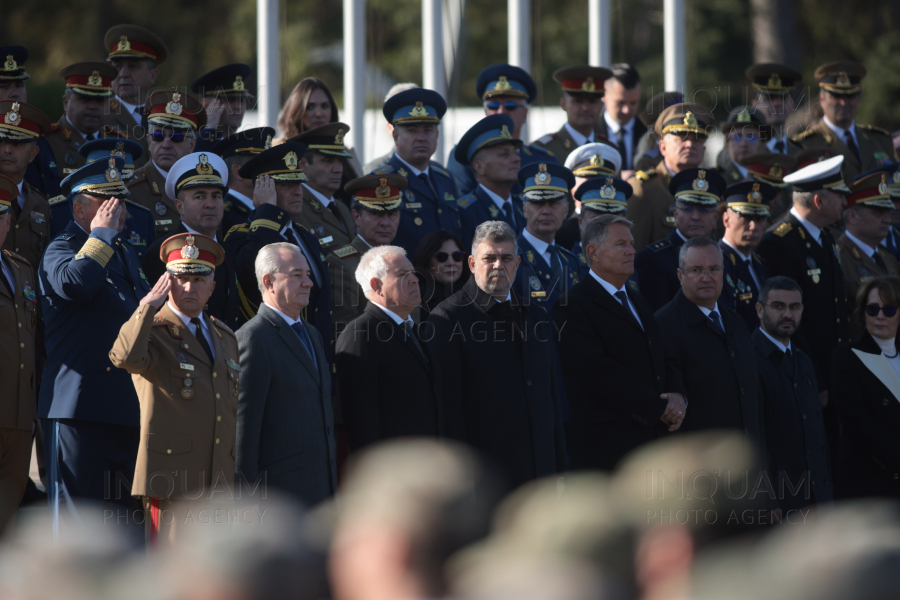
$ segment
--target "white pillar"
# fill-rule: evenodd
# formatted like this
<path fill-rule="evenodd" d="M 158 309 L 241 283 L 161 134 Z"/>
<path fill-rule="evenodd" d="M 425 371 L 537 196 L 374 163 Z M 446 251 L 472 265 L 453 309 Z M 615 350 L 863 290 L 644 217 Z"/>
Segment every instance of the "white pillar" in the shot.
<path fill-rule="evenodd" d="M 589 63 L 593 66 L 601 66 L 608 67 L 612 62 L 612 45 L 610 0 L 589 0 Z"/>
<path fill-rule="evenodd" d="M 437 92 L 447 100 L 447 82 L 443 54 L 442 0 L 422 0 L 423 87 Z M 449 143 L 441 134 L 433 159 L 444 165 L 444 146 Z M 442 134 L 446 131 L 442 128 Z"/>
<path fill-rule="evenodd" d="M 512 65 L 517 66 L 530 73 L 531 69 L 531 0 L 508 0 L 508 63 Z M 528 126 L 527 122 L 522 126 L 520 135 L 524 142 L 528 143 Z"/>
<path fill-rule="evenodd" d="M 686 45 L 685 0 L 664 0 L 664 49 L 665 87 L 666 91 L 679 91 L 686 94 Z"/>
<path fill-rule="evenodd" d="M 280 108 L 280 69 L 279 50 L 280 46 L 279 23 L 279 0 L 257 0 L 257 44 L 258 66 L 258 99 L 259 121 L 260 126 L 275 126 Z"/>
<path fill-rule="evenodd" d="M 361 162 L 366 163 L 366 153 L 364 132 L 366 80 L 365 0 L 343 0 L 344 96 L 344 104 L 342 118 L 351 128 L 345 143 L 355 149 Z"/>

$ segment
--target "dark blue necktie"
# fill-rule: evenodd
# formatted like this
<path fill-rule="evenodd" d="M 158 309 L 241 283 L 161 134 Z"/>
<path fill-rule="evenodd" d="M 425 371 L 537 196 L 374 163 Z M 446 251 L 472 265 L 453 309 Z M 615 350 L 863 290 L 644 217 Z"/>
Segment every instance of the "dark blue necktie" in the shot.
<path fill-rule="evenodd" d="M 291 327 L 299 337 L 301 342 L 307 351 L 315 367 L 318 368 L 316 357 L 311 339 L 302 321 L 299 321 L 291 325 Z"/>
<path fill-rule="evenodd" d="M 515 231 L 516 227 L 515 219 L 514 217 L 512 204 L 509 200 L 505 200 L 502 206 L 503 213 L 505 218 L 505 222 L 511 226 Z"/>
<path fill-rule="evenodd" d="M 440 199 L 432 182 L 430 176 L 430 172 L 427 174 L 423 172 L 418 175 L 418 177 L 426 186 L 431 192 L 435 201 L 439 201 Z"/>
<path fill-rule="evenodd" d="M 552 244 L 548 246 L 548 251 L 550 255 L 550 265 L 553 276 L 556 280 L 564 283 L 561 263 L 558 254 L 558 250 L 556 246 Z"/>
<path fill-rule="evenodd" d="M 614 293 L 614 296 L 618 299 L 625 309 L 628 315 L 635 324 L 642 328 L 634 313 L 630 307 L 626 292 L 621 290 Z"/>
<path fill-rule="evenodd" d="M 714 310 L 709 313 L 709 317 L 720 332 L 724 334 L 724 329 L 721 322 L 720 317 L 717 311 Z"/>

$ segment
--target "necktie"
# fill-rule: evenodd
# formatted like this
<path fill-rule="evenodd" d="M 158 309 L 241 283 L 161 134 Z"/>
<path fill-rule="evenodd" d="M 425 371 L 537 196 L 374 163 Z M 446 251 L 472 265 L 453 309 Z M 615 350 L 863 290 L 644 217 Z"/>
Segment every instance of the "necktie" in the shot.
<path fill-rule="evenodd" d="M 615 292 L 615 296 L 620 302 L 624 308 L 629 317 L 631 318 L 632 322 L 640 326 L 640 324 L 632 311 L 628 302 L 627 295 L 624 290 L 622 290 Z"/>
<path fill-rule="evenodd" d="M 427 357 L 424 352 L 422 348 L 418 339 L 413 330 L 414 326 L 414 322 L 411 320 L 406 320 L 403 324 L 405 330 L 408 338 L 413 344 L 426 363 L 428 363 Z"/>
<path fill-rule="evenodd" d="M 195 335 L 201 348 L 205 351 L 211 363 L 213 363 L 214 359 L 211 347 L 210 347 L 203 330 L 202 324 L 199 318 L 195 317 L 189 321 L 196 326 L 196 330 Z"/>
<path fill-rule="evenodd" d="M 89 142 L 95 140 L 96 138 L 95 134 L 91 133 L 90 133 L 85 136 L 85 140 Z"/>
<path fill-rule="evenodd" d="M 785 144 L 783 140 L 782 139 L 778 139 L 774 145 L 775 152 L 784 154 L 785 152 Z"/>
<path fill-rule="evenodd" d="M 439 200 L 437 193 L 434 187 L 428 174 L 423 172 L 418 175 L 418 177 L 425 185 L 431 192 L 435 201 Z"/>
<path fill-rule="evenodd" d="M 877 249 L 876 249 L 872 256 L 874 261 L 882 272 L 882 274 L 887 275 L 889 274 L 885 263 L 883 259 Z"/>
<path fill-rule="evenodd" d="M 502 208 L 505 222 L 511 226 L 515 230 L 516 226 L 511 203 L 508 199 L 503 203 Z"/>
<path fill-rule="evenodd" d="M 832 235 L 827 228 L 823 228 L 820 232 L 819 240 L 822 247 L 831 250 L 834 244 Z"/>
<path fill-rule="evenodd" d="M 344 231 L 347 232 L 347 228 L 337 208 L 336 200 L 332 200 L 328 205 L 329 209 L 338 221 Z"/>
<path fill-rule="evenodd" d="M 858 161 L 862 163 L 860 152 L 858 147 L 852 136 L 850 129 L 846 129 L 845 132 L 846 144 Z"/>
<path fill-rule="evenodd" d="M 317 361 L 312 342 L 302 320 L 291 325 L 291 327 L 299 337 L 301 342 L 308 353 L 313 364 L 318 368 Z"/>
<path fill-rule="evenodd" d="M 785 350 L 782 361 L 782 364 L 789 372 L 793 374 L 794 370 L 794 363 L 792 353 L 789 348 Z"/>
<path fill-rule="evenodd" d="M 557 248 L 554 243 L 548 246 L 548 251 L 550 254 L 550 266 L 554 279 L 564 284 L 563 274 Z"/>
<path fill-rule="evenodd" d="M 724 334 L 724 329 L 721 322 L 720 317 L 717 311 L 714 310 L 709 313 L 709 317 L 720 332 Z"/>
<path fill-rule="evenodd" d="M 620 153 L 621 159 L 622 169 L 630 169 L 630 165 L 627 164 L 627 153 L 625 147 L 625 131 L 623 127 L 620 127 L 616 133 L 616 141 L 619 153 Z"/>

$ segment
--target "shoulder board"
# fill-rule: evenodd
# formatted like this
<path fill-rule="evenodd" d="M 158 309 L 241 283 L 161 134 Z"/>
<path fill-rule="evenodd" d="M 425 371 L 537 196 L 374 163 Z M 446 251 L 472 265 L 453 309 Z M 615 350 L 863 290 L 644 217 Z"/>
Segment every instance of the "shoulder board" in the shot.
<path fill-rule="evenodd" d="M 784 222 L 778 226 L 774 232 L 774 236 L 775 235 L 779 237 L 783 237 L 793 229 L 792 225 L 788 222 Z"/>
<path fill-rule="evenodd" d="M 538 139 L 533 142 L 533 144 L 546 144 L 548 143 L 557 137 L 557 134 L 553 133 L 545 135 Z"/>
<path fill-rule="evenodd" d="M 332 253 L 339 258 L 345 258 L 360 253 L 357 249 L 351 245 L 350 245 L 335 249 Z"/>
<path fill-rule="evenodd" d="M 305 231 L 309 232 L 309 229 L 300 223 L 299 222 L 295 222 L 294 225 L 299 227 Z"/>
<path fill-rule="evenodd" d="M 450 174 L 441 166 L 436 163 L 432 162 L 428 166 L 436 172 L 448 178 L 451 178 Z"/>
<path fill-rule="evenodd" d="M 138 175 L 136 170 L 134 177 L 131 181 L 125 183 L 126 188 L 130 188 L 141 182 L 147 181 L 147 177 L 145 172 L 141 171 Z"/>
<path fill-rule="evenodd" d="M 217 328 L 229 334 L 233 337 L 236 337 L 236 334 L 226 325 L 222 322 L 211 315 L 209 315 L 210 320 L 214 323 Z"/>
<path fill-rule="evenodd" d="M 3 253 L 9 257 L 17 261 L 25 264 L 29 266 L 32 266 L 30 262 L 25 258 L 20 255 L 15 253 L 8 250 L 3 250 Z"/>
<path fill-rule="evenodd" d="M 26 189 L 28 193 L 35 194 L 42 198 L 46 200 L 47 196 L 41 191 L 37 188 L 26 182 L 23 189 Z"/>
<path fill-rule="evenodd" d="M 477 196 L 473 193 L 469 193 L 458 200 L 457 203 L 458 207 L 464 209 L 473 204 L 477 200 Z"/>
<path fill-rule="evenodd" d="M 247 224 L 239 224 L 230 228 L 226 233 L 224 238 L 226 241 L 229 236 L 234 233 L 244 232 L 245 233 L 249 231 L 249 228 Z"/>
<path fill-rule="evenodd" d="M 672 243 L 670 239 L 666 238 L 650 245 L 649 247 L 652 251 L 657 252 L 669 247 L 671 247 Z"/>
<path fill-rule="evenodd" d="M 882 128 L 871 125 L 861 125 L 864 129 L 883 134 L 888 136 L 892 136 L 890 132 Z"/>
<path fill-rule="evenodd" d="M 805 131 L 789 139 L 795 142 L 801 141 L 811 136 L 816 133 L 811 127 Z"/>
<path fill-rule="evenodd" d="M 643 181 L 649 181 L 653 177 L 657 175 L 656 170 L 650 171 L 637 170 L 635 174 L 637 178 Z"/>
<path fill-rule="evenodd" d="M 67 241 L 75 237 L 75 234 L 68 232 L 63 232 L 55 238 L 54 237 L 54 241 L 60 240 L 63 241 Z"/>
<path fill-rule="evenodd" d="M 149 213 L 150 209 L 133 201 L 132 201 L 125 199 L 124 202 L 131 207 L 145 211 Z"/>
<path fill-rule="evenodd" d="M 569 259 L 573 260 L 573 261 L 577 260 L 577 256 L 572 251 L 561 246 L 557 245 L 558 250 Z"/>
<path fill-rule="evenodd" d="M 57 204 L 66 200 L 68 196 L 61 195 L 59 195 L 49 199 L 48 201 L 51 206 Z"/>
<path fill-rule="evenodd" d="M 375 174 L 386 174 L 390 173 L 394 171 L 394 167 L 392 165 L 388 164 L 372 172 Z"/>
<path fill-rule="evenodd" d="M 152 321 L 152 326 L 163 326 L 167 325 L 167 322 L 161 313 L 157 312 L 154 316 L 153 323 Z"/>
<path fill-rule="evenodd" d="M 60 130 L 60 128 L 58 124 L 56 123 L 52 123 L 50 127 L 49 133 L 52 133 Z"/>

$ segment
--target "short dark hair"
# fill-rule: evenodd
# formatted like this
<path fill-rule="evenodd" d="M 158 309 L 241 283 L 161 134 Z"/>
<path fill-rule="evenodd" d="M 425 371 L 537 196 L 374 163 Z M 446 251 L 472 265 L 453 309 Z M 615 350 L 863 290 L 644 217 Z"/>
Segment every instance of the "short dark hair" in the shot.
<path fill-rule="evenodd" d="M 641 81 L 639 73 L 634 67 L 627 63 L 617 63 L 610 67 L 613 74 L 612 78 L 618 81 L 626 89 L 634 89 Z"/>
<path fill-rule="evenodd" d="M 778 290 L 787 291 L 796 291 L 800 293 L 802 298 L 802 289 L 796 281 L 786 276 L 777 276 L 766 279 L 761 286 L 758 299 L 759 303 L 765 306 L 768 302 L 769 292 Z"/>
<path fill-rule="evenodd" d="M 678 267 L 683 270 L 684 268 L 684 259 L 688 250 L 693 248 L 714 247 L 718 250 L 723 259 L 723 266 L 724 264 L 724 255 L 721 250 L 716 241 L 710 238 L 702 236 L 698 236 L 687 240 L 682 246 L 679 252 L 678 261 Z"/>

